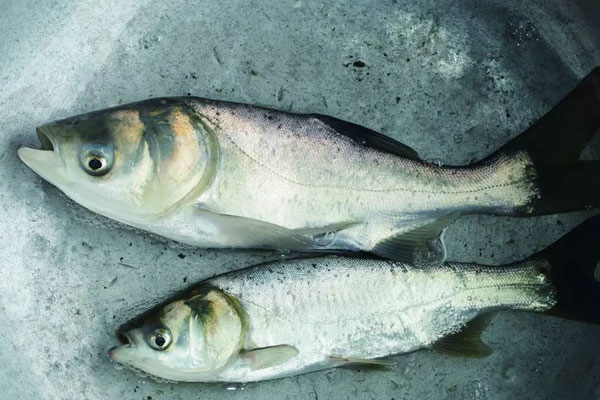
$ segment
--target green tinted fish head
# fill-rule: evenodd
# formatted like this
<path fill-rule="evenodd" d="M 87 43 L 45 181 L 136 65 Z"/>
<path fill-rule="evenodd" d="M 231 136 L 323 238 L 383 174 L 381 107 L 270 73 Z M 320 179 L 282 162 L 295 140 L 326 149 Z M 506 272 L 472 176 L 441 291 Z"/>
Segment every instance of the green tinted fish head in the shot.
<path fill-rule="evenodd" d="M 218 145 L 214 134 L 193 111 L 181 99 L 155 99 L 68 118 L 43 125 L 37 128 L 42 149 L 20 148 L 19 155 L 24 163 L 71 198 L 85 207 L 106 216 L 127 222 L 134 218 L 160 215 L 167 212 L 185 199 L 206 189 L 214 177 L 219 153 Z"/>
<path fill-rule="evenodd" d="M 237 301 L 230 296 L 216 289 L 201 289 L 190 297 L 170 301 L 151 310 L 120 327 L 116 334 L 122 344 L 109 350 L 109 356 L 113 361 L 156 378 L 177 381 L 211 381 L 240 351 L 246 331 L 246 326 Z"/>

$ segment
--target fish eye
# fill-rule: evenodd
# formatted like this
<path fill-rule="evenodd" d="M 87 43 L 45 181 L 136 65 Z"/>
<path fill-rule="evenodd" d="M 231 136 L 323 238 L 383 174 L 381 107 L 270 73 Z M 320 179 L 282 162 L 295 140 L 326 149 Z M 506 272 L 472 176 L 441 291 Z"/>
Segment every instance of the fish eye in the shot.
<path fill-rule="evenodd" d="M 90 158 L 89 156 L 88 166 L 90 169 L 96 171 L 101 168 L 106 164 L 106 160 L 104 158 L 97 156 L 91 156 Z"/>
<path fill-rule="evenodd" d="M 83 152 L 81 159 L 81 165 L 84 170 L 89 174 L 93 176 L 100 176 L 104 175 L 109 172 L 112 165 L 112 157 L 109 152 L 102 148 L 96 148 Z"/>
<path fill-rule="evenodd" d="M 161 328 L 153 331 L 148 337 L 147 341 L 151 348 L 161 351 L 166 349 L 171 343 L 172 339 L 170 331 L 167 329 Z"/>

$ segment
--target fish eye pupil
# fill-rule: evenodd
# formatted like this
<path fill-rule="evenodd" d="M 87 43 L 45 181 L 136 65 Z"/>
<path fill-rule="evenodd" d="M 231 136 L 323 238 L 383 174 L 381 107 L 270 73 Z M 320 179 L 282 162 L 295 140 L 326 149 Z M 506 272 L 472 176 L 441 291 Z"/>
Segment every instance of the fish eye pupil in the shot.
<path fill-rule="evenodd" d="M 161 347 L 165 346 L 166 340 L 162 335 L 161 337 L 160 335 L 155 338 L 155 342 L 156 346 Z"/>
<path fill-rule="evenodd" d="M 165 329 L 161 328 L 153 331 L 147 339 L 148 345 L 152 348 L 159 351 L 165 350 L 171 343 L 171 335 L 169 331 Z"/>
<path fill-rule="evenodd" d="M 96 158 L 93 158 L 89 160 L 88 165 L 92 170 L 97 170 L 101 168 L 103 163 L 102 162 L 100 159 Z"/>

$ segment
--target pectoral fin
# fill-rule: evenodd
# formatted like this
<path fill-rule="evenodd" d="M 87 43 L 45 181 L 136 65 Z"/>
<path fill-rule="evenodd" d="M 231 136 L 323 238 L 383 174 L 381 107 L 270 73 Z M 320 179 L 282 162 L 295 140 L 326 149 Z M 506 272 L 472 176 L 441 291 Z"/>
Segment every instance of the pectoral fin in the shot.
<path fill-rule="evenodd" d="M 481 334 L 487 327 L 491 321 L 493 315 L 488 314 L 477 317 L 466 324 L 462 330 L 457 333 L 441 339 L 432 346 L 432 349 L 438 352 L 449 355 L 470 358 L 483 358 L 492 354 L 492 349 L 481 340 Z"/>
<path fill-rule="evenodd" d="M 253 349 L 254 350 L 245 351 L 240 354 L 240 357 L 250 363 L 251 368 L 254 370 L 258 370 L 279 365 L 298 355 L 298 351 L 295 347 L 287 345 L 278 345 L 269 347 Z"/>
<path fill-rule="evenodd" d="M 198 208 L 193 213 L 201 218 L 204 224 L 205 229 L 210 229 L 215 236 L 223 236 L 222 242 L 230 244 L 230 247 L 259 248 L 272 248 L 282 250 L 308 250 L 318 247 L 312 238 L 300 232 L 295 231 L 282 226 L 250 218 L 232 215 L 214 213 L 209 210 Z"/>

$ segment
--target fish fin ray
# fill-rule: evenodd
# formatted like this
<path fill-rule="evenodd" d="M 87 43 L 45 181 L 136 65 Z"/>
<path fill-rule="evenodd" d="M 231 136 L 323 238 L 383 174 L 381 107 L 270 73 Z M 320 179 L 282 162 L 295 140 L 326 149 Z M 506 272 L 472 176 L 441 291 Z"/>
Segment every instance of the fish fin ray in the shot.
<path fill-rule="evenodd" d="M 219 230 L 219 234 L 227 236 L 231 243 L 231 247 L 275 248 L 279 250 L 308 250 L 318 247 L 314 240 L 310 237 L 302 233 L 279 225 L 240 216 L 215 213 L 209 210 L 202 208 L 198 208 L 193 212 L 197 215 L 201 215 L 202 220 L 207 223 L 211 224 Z"/>
<path fill-rule="evenodd" d="M 332 355 L 328 357 L 332 362 L 341 366 L 345 366 L 353 368 L 367 369 L 372 370 L 388 370 L 392 368 L 393 364 L 390 360 L 384 359 L 367 359 L 348 357 L 344 357 Z"/>
<path fill-rule="evenodd" d="M 309 236 L 316 238 L 320 237 L 329 233 L 336 233 L 360 224 L 359 222 L 351 221 L 347 221 L 316 228 L 305 228 L 292 230 L 299 234 Z"/>
<path fill-rule="evenodd" d="M 421 160 L 417 152 L 412 148 L 385 135 L 359 125 L 328 116 L 317 114 L 311 114 L 311 116 L 319 120 L 340 134 L 345 136 L 353 140 L 358 143 L 371 147 L 377 150 L 393 154 L 415 160 Z"/>
<path fill-rule="evenodd" d="M 436 351 L 447 355 L 470 358 L 483 358 L 492 354 L 493 349 L 481 340 L 481 334 L 489 325 L 495 313 L 487 313 L 479 316 L 470 321 L 457 333 L 444 337 L 432 345 L 432 349 Z"/>
<path fill-rule="evenodd" d="M 542 267 L 543 272 L 548 275 L 556 292 L 556 304 L 545 313 L 562 318 L 600 325 L 600 213 L 584 222 L 550 246 L 536 255 L 532 256 L 533 260 L 540 259 L 548 261 L 549 267 Z"/>
<path fill-rule="evenodd" d="M 529 128 L 506 144 L 481 163 L 490 164 L 505 157 L 525 152 L 533 165 L 527 167 L 527 179 L 535 185 L 530 201 L 514 210 L 508 211 L 508 215 L 525 216 L 553 214 L 600 207 L 600 182 L 597 178 L 600 173 L 600 165 L 597 160 L 590 162 L 580 161 L 581 154 L 598 132 L 600 127 L 600 67 L 596 67 L 577 87 Z M 497 210 L 497 214 L 507 214 L 507 210 Z"/>
<path fill-rule="evenodd" d="M 453 213 L 439 218 L 408 231 L 402 232 L 396 235 L 378 242 L 371 250 L 372 253 L 385 258 L 417 265 L 424 265 L 439 264 L 446 260 L 446 249 L 443 239 L 443 235 L 448 226 L 460 215 L 457 213 Z"/>
<path fill-rule="evenodd" d="M 259 348 L 241 352 L 240 357 L 248 362 L 253 370 L 259 370 L 279 365 L 296 356 L 299 352 L 295 347 L 288 345 L 278 345 L 274 346 Z"/>

